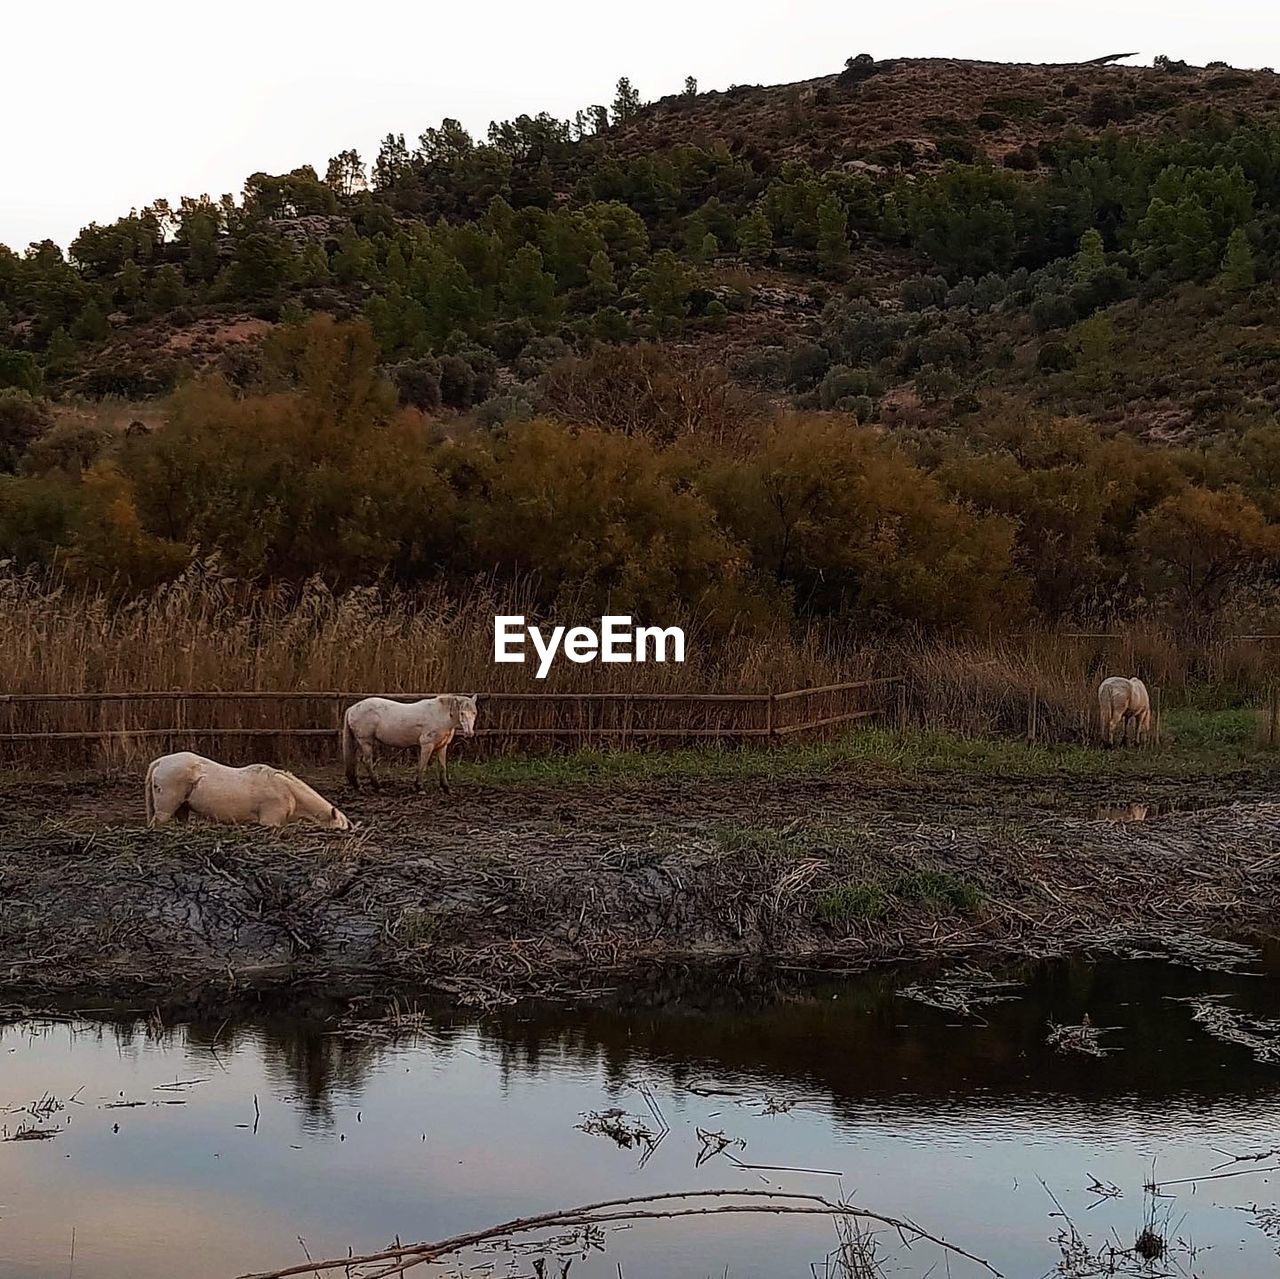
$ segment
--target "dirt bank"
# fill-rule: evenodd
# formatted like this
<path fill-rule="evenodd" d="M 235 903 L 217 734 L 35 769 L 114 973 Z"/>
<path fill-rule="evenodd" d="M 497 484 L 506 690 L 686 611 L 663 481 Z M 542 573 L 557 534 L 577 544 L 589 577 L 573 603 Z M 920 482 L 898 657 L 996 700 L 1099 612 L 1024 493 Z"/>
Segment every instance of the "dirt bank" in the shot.
<path fill-rule="evenodd" d="M 876 775 L 498 787 L 471 784 L 448 796 L 397 791 L 341 801 L 363 828 L 350 838 L 296 828 L 284 834 L 196 826 L 155 832 L 142 829 L 136 781 L 0 779 L 0 1004 L 61 998 L 176 1001 L 303 985 L 337 993 L 440 991 L 485 1003 L 516 994 L 606 986 L 619 973 L 666 959 L 764 957 L 798 963 L 1046 953 L 1114 944 L 1122 936 L 1280 933 L 1280 807 L 1260 791 L 1173 779 L 1015 780 L 886 772 Z M 1147 821 L 1121 824 L 1097 818 L 1099 807 L 1134 802 L 1156 806 Z M 341 796 L 336 777 L 320 776 L 321 787 Z"/>

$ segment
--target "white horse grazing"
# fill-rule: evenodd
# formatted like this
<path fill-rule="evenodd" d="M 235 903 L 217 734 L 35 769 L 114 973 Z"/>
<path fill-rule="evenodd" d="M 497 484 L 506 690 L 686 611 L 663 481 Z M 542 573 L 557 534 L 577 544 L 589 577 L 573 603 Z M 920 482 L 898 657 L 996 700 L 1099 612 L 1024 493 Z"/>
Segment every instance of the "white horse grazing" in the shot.
<path fill-rule="evenodd" d="M 363 763 L 375 790 L 380 789 L 380 781 L 375 770 L 377 745 L 395 748 L 418 748 L 417 784 L 420 790 L 433 757 L 439 760 L 442 790 L 450 792 L 447 776 L 447 750 L 454 736 L 469 737 L 473 735 L 476 715 L 476 695 L 443 695 L 410 703 L 397 702 L 383 697 L 369 697 L 355 704 L 346 711 L 342 737 L 342 751 L 347 780 L 358 791 L 358 763 Z"/>
<path fill-rule="evenodd" d="M 1139 678 L 1109 677 L 1100 684 L 1098 692 L 1101 728 L 1104 746 L 1110 747 L 1115 744 L 1115 733 L 1118 726 L 1122 729 L 1122 744 L 1127 743 L 1129 724 L 1134 724 L 1137 744 L 1141 744 L 1150 731 L 1151 710 L 1149 693 L 1144 683 Z"/>
<path fill-rule="evenodd" d="M 148 825 L 159 825 L 174 820 L 185 824 L 192 812 L 222 823 L 255 822 L 268 826 L 281 826 L 295 819 L 305 819 L 328 829 L 347 830 L 351 826 L 345 815 L 292 773 L 259 763 L 236 769 L 190 752 L 179 752 L 155 759 L 146 771 L 145 806 Z"/>

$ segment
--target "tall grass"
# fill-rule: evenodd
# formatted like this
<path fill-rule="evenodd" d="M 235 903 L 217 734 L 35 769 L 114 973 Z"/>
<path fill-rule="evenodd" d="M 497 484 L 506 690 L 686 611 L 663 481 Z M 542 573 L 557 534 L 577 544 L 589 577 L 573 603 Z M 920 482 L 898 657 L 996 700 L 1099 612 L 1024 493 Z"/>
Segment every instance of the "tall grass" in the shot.
<path fill-rule="evenodd" d="M 830 624 L 712 637 L 691 629 L 683 664 L 578 664 L 558 659 L 545 681 L 535 679 L 535 666 L 493 663 L 493 618 L 496 613 L 537 614 L 530 600 L 480 581 L 460 596 L 436 589 L 363 588 L 336 596 L 319 582 L 263 590 L 224 576 L 215 563 L 203 563 L 149 597 L 123 604 L 28 577 L 0 574 L 0 693 L 76 693 L 88 691 L 269 691 L 553 693 L 763 693 L 897 674 L 905 678 L 901 703 L 896 691 L 880 700 L 888 721 L 963 737 L 1025 737 L 1033 716 L 1037 742 L 1087 743 L 1096 731 L 1096 683 L 1107 674 L 1139 674 L 1161 692 L 1163 706 L 1206 709 L 1257 706 L 1275 682 L 1280 646 L 1225 637 L 1180 638 L 1172 629 L 1152 626 L 1105 637 L 1047 630 L 1002 637 L 872 637 Z M 268 729 L 335 727 L 337 706 L 263 701 L 180 705 L 175 713 L 98 704 L 0 704 L 0 732 L 71 732 L 181 724 Z M 677 704 L 649 723 L 727 730 L 764 725 L 760 707 L 691 707 Z M 2 750 L 6 763 L 33 766 L 52 762 L 58 751 L 25 741 Z M 93 748 L 92 760 L 134 762 L 155 742 L 116 742 Z M 531 710 L 521 724 L 565 727 L 582 722 L 551 706 Z M 787 703 L 796 719 L 812 720 L 843 707 L 817 700 Z M 568 624 L 592 620 L 569 606 L 555 619 Z M 264 748 L 242 741 L 231 754 L 264 757 Z M 332 739 L 316 740 L 314 748 L 332 753 Z M 529 738 L 504 743 L 528 748 Z"/>
<path fill-rule="evenodd" d="M 848 672 L 863 673 L 874 660 L 872 650 L 779 626 L 773 632 L 708 639 L 690 629 L 684 663 L 576 664 L 559 657 L 545 680 L 536 679 L 532 648 L 524 665 L 493 663 L 494 614 L 523 614 L 538 622 L 536 606 L 518 590 L 499 592 L 480 582 L 460 597 L 432 587 L 414 593 L 370 586 L 335 595 L 319 582 L 261 590 L 221 575 L 215 565 L 201 564 L 144 599 L 117 605 L 104 595 L 47 586 L 35 577 L 0 577 L 0 662 L 5 692 L 66 693 L 89 690 L 324 689 L 402 691 L 445 689 L 496 692 L 663 692 L 768 691 L 830 682 Z M 555 621 L 573 625 L 593 619 L 568 603 Z"/>

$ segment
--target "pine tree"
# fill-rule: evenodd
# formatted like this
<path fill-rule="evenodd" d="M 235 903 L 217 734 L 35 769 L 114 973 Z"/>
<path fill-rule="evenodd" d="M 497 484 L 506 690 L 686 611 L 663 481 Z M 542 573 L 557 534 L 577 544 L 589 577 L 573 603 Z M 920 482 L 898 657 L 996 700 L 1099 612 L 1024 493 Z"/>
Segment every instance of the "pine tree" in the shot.
<path fill-rule="evenodd" d="M 638 91 L 632 86 L 630 80 L 626 77 L 621 77 L 617 83 L 614 102 L 612 106 L 612 121 L 615 125 L 631 118 L 637 113 L 640 107 L 640 99 Z"/>
<path fill-rule="evenodd" d="M 368 185 L 363 162 L 355 149 L 345 149 L 329 160 L 324 180 L 325 184 L 338 194 L 349 197 L 358 192 L 366 190 Z"/>
<path fill-rule="evenodd" d="M 905 219 L 896 197 L 891 194 L 885 197 L 881 218 L 881 230 L 885 237 L 892 241 L 899 241 L 906 237 L 908 230 Z"/>
<path fill-rule="evenodd" d="M 688 76 L 685 81 L 684 88 L 684 96 L 692 98 L 696 97 L 698 92 L 698 84 L 696 78 L 692 76 Z"/>
<path fill-rule="evenodd" d="M 148 297 L 148 304 L 153 311 L 161 314 L 171 311 L 185 303 L 187 299 L 187 291 L 180 271 L 174 265 L 166 265 L 156 272 Z"/>
<path fill-rule="evenodd" d="M 637 288 L 648 305 L 659 332 L 678 330 L 682 325 L 688 309 L 687 302 L 692 284 L 684 267 L 670 250 L 663 250 L 654 255 L 650 267 L 637 272 Z"/>
<path fill-rule="evenodd" d="M 329 283 L 331 279 L 328 257 L 322 245 L 311 241 L 302 250 L 299 261 L 299 280 L 305 287 L 320 287 Z"/>
<path fill-rule="evenodd" d="M 80 341 L 95 342 L 104 340 L 110 334 L 110 325 L 102 309 L 96 302 L 91 300 L 82 310 L 73 327 L 73 336 Z"/>
<path fill-rule="evenodd" d="M 76 346 L 64 327 L 59 326 L 51 335 L 45 357 L 46 365 L 50 370 L 57 371 L 68 366 L 76 358 Z"/>
<path fill-rule="evenodd" d="M 378 275 L 376 257 L 372 243 L 357 234 L 353 228 L 348 227 L 341 238 L 338 251 L 334 256 L 332 263 L 333 272 L 340 283 L 372 282 Z"/>
<path fill-rule="evenodd" d="M 597 250 L 591 257 L 588 269 L 588 294 L 597 307 L 613 301 L 618 293 L 612 261 L 604 250 Z"/>
<path fill-rule="evenodd" d="M 130 304 L 135 302 L 141 297 L 143 289 L 143 274 L 137 262 L 133 259 L 127 259 L 116 278 L 116 294 L 123 301 Z"/>
<path fill-rule="evenodd" d="M 768 220 L 760 209 L 756 208 L 739 222 L 737 235 L 740 252 L 747 261 L 758 264 L 764 262 L 773 250 L 772 232 Z"/>
<path fill-rule="evenodd" d="M 403 286 L 407 284 L 409 274 L 407 262 L 399 242 L 394 242 L 388 252 L 383 269 L 383 275 L 386 280 Z"/>
<path fill-rule="evenodd" d="M 1220 278 L 1222 286 L 1231 291 L 1241 291 L 1252 287 L 1256 280 L 1256 275 L 1254 258 L 1246 233 L 1242 227 L 1237 227 L 1230 235 L 1227 241 Z"/>
<path fill-rule="evenodd" d="M 818 255 L 823 267 L 828 270 L 838 270 L 848 259 L 847 212 L 841 201 L 832 194 L 822 201 L 816 210 Z"/>
<path fill-rule="evenodd" d="M 553 277 L 543 269 L 542 253 L 533 245 L 526 245 L 517 251 L 509 266 L 502 288 L 503 300 L 507 313 L 514 317 L 526 317 L 536 325 L 544 326 L 554 318 L 556 311 L 555 282 Z"/>
<path fill-rule="evenodd" d="M 1072 270 L 1073 280 L 1078 283 L 1087 284 L 1096 278 L 1105 268 L 1105 254 L 1102 236 L 1096 229 L 1090 228 L 1084 232 L 1080 239 L 1077 253 L 1074 260 Z"/>

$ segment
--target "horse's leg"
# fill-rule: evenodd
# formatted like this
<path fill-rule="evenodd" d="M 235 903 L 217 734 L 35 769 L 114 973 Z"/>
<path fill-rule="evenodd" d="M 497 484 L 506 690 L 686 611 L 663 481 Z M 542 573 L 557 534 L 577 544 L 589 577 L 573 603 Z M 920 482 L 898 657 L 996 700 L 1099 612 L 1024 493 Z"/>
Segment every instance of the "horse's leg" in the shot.
<path fill-rule="evenodd" d="M 416 781 L 416 789 L 420 792 L 424 788 L 427 771 L 430 765 L 435 748 L 434 739 L 424 738 L 420 743 L 420 747 Z"/>
<path fill-rule="evenodd" d="M 260 825 L 275 828 L 283 827 L 296 815 L 297 807 L 296 801 L 292 793 L 286 790 L 284 793 L 274 792 L 262 799 L 257 809 L 257 820 Z"/>
<path fill-rule="evenodd" d="M 374 739 L 360 741 L 360 758 L 368 774 L 372 786 L 375 792 L 381 792 L 381 784 L 376 769 L 376 748 Z"/>
<path fill-rule="evenodd" d="M 438 748 L 437 757 L 439 761 L 441 777 L 441 787 L 445 793 L 451 793 L 451 788 L 447 776 L 447 761 L 448 741 Z"/>

